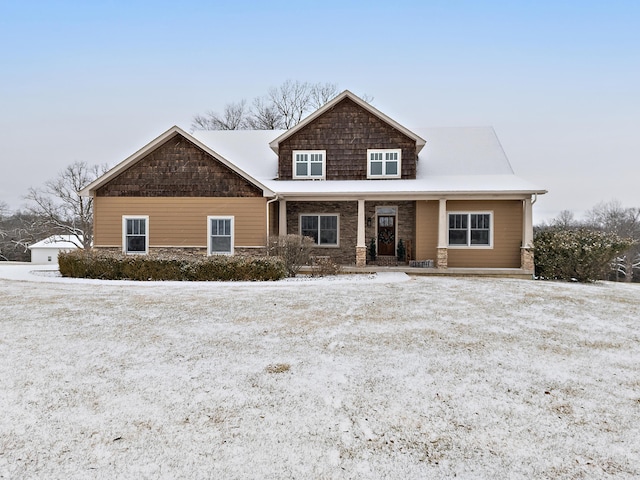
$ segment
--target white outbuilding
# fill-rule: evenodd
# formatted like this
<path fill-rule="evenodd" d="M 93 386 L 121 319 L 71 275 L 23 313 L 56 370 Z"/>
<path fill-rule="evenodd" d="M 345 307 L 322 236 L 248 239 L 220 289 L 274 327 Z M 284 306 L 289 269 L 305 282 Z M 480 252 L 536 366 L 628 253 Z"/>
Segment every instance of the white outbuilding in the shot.
<path fill-rule="evenodd" d="M 52 235 L 28 247 L 31 251 L 31 263 L 38 264 L 57 264 L 58 260 L 58 254 L 62 251 L 68 251 L 77 249 L 80 241 L 77 237 L 70 235 Z"/>

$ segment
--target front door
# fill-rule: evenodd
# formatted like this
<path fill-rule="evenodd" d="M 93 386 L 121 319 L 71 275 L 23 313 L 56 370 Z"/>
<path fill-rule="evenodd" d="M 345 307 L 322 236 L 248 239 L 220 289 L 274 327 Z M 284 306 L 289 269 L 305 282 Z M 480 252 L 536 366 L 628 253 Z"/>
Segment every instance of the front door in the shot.
<path fill-rule="evenodd" d="M 378 215 L 378 255 L 385 256 L 396 256 L 395 247 L 396 243 L 395 238 L 395 223 L 396 217 L 387 215 Z"/>

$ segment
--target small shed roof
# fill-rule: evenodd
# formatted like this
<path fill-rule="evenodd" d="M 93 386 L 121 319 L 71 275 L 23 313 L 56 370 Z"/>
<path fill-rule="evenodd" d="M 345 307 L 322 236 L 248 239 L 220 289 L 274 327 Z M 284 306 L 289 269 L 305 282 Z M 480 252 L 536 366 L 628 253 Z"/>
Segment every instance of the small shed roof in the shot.
<path fill-rule="evenodd" d="M 76 236 L 70 235 L 53 235 L 33 244 L 28 247 L 30 249 L 38 248 L 43 249 L 73 249 L 78 248 L 78 244 L 81 240 L 81 237 L 79 240 Z"/>

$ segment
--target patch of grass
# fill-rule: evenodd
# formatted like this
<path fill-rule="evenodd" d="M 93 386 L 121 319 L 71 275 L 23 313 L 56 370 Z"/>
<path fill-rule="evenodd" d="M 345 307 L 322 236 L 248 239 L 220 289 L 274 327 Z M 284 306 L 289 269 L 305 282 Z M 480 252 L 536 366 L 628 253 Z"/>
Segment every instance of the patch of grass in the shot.
<path fill-rule="evenodd" d="M 284 373 L 290 371 L 291 367 L 290 364 L 286 363 L 278 363 L 274 364 L 271 364 L 266 367 L 265 370 L 268 373 L 276 374 L 280 373 Z"/>

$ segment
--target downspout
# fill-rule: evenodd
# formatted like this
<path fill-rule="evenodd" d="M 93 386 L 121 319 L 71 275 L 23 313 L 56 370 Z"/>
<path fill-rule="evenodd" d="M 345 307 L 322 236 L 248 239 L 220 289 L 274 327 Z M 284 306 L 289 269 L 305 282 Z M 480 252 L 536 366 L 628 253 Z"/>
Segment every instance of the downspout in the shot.
<path fill-rule="evenodd" d="M 531 203 L 531 205 L 534 205 L 536 203 L 538 196 L 538 194 L 537 193 L 533 193 L 533 197 Z"/>
<path fill-rule="evenodd" d="M 279 200 L 279 198 L 277 194 L 276 194 L 274 198 L 270 200 L 267 201 L 266 206 L 266 239 L 265 246 L 268 247 L 269 232 L 270 220 L 269 209 L 269 205 L 274 202 Z"/>

